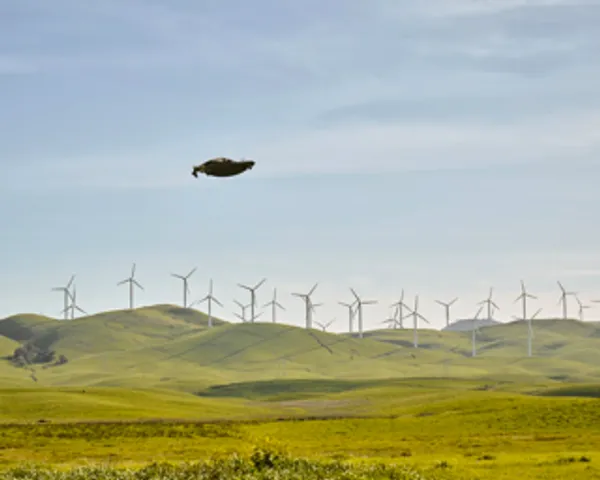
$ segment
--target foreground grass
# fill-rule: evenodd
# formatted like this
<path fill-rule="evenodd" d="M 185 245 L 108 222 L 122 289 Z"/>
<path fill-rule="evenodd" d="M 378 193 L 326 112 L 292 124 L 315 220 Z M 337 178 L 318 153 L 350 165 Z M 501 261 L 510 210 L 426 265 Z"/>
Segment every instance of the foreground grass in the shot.
<path fill-rule="evenodd" d="M 441 472 L 421 472 L 409 466 L 380 463 L 372 464 L 355 464 L 348 462 L 337 461 L 317 462 L 304 459 L 294 458 L 276 451 L 268 449 L 256 448 L 250 456 L 246 457 L 232 455 L 227 458 L 219 458 L 208 461 L 176 465 L 165 463 L 154 463 L 138 469 L 119 469 L 112 467 L 86 467 L 64 471 L 53 469 L 34 467 L 19 468 L 4 472 L 3 478 L 10 480 L 24 479 L 31 480 L 81 480 L 90 478 L 112 480 L 211 480 L 215 479 L 258 480 L 275 480 L 298 479 L 306 480 L 335 479 L 362 480 L 380 479 L 413 480 L 432 480 L 446 478 L 451 478 Z M 438 468 L 448 468 L 441 463 Z"/>
<path fill-rule="evenodd" d="M 230 421 L 211 424 L 191 421 L 142 423 L 129 422 L 4 424 L 0 430 L 0 478 L 44 479 L 115 478 L 123 479 L 252 478 L 307 479 L 315 478 L 480 479 L 600 479 L 597 463 L 600 459 L 600 403 L 597 399 L 557 398 L 478 390 L 447 391 L 439 384 L 436 389 L 418 383 L 409 388 L 405 385 L 392 390 L 377 385 L 339 393 L 341 399 L 362 398 L 371 401 L 370 418 L 345 418 L 312 420 Z M 267 457 L 284 453 L 282 463 L 261 470 L 254 467 L 252 457 L 258 455 L 256 445 Z M 307 413 L 313 404 L 331 400 L 331 395 L 291 401 Z M 42 470 L 35 465 L 52 466 L 58 473 Z M 148 465 L 153 462 L 170 462 L 172 466 Z M 390 404 L 389 397 L 401 397 Z M 263 404 L 280 405 L 279 400 Z M 191 461 L 200 462 L 193 465 L 183 464 Z"/>

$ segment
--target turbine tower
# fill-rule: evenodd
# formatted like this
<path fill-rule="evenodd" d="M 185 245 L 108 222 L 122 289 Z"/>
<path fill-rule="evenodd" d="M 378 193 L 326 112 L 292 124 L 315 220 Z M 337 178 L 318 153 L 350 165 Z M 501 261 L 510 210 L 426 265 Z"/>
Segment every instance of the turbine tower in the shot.
<path fill-rule="evenodd" d="M 129 283 L 129 308 L 132 309 L 134 308 L 134 285 L 143 290 L 144 290 L 143 286 L 135 279 L 136 264 L 134 262 L 133 264 L 130 277 L 123 280 L 117 283 L 117 286 L 127 283 Z"/>
<path fill-rule="evenodd" d="M 197 269 L 197 267 L 194 267 L 188 274 L 184 276 L 179 274 L 171 274 L 173 277 L 181 279 L 183 282 L 183 308 L 187 308 L 187 295 L 190 291 L 188 284 L 188 280 Z"/>
<path fill-rule="evenodd" d="M 207 313 L 208 319 L 208 328 L 212 328 L 213 324 L 212 319 L 213 321 L 212 314 L 212 302 L 214 301 L 219 306 L 223 307 L 222 303 L 218 299 L 213 296 L 213 281 L 214 280 L 210 279 L 209 284 L 209 291 L 207 295 L 199 301 L 194 302 L 189 306 L 191 307 L 196 304 L 200 304 L 207 300 L 208 304 L 208 309 Z"/>
<path fill-rule="evenodd" d="M 75 276 L 76 275 L 72 275 L 69 281 L 65 286 L 52 288 L 52 291 L 60 291 L 64 292 L 64 307 L 63 311 L 64 315 L 64 320 L 69 320 L 69 301 L 71 297 L 70 288 L 74 280 Z"/>
<path fill-rule="evenodd" d="M 499 308 L 496 303 L 492 300 L 493 288 L 490 288 L 488 298 L 478 303 L 478 305 L 481 305 L 486 304 L 487 306 L 487 317 L 488 321 L 492 320 L 493 314 L 493 309 L 495 309 L 499 310 Z"/>
<path fill-rule="evenodd" d="M 88 315 L 88 313 L 84 310 L 77 304 L 76 297 L 76 287 L 77 286 L 73 285 L 73 291 L 70 297 L 71 298 L 71 302 L 69 306 L 68 307 L 68 311 L 70 311 L 72 321 L 75 317 L 75 310 L 76 310 L 84 314 L 84 315 Z"/>
<path fill-rule="evenodd" d="M 351 303 L 353 304 L 342 302 L 338 302 L 340 305 L 345 307 L 348 309 L 349 321 L 349 333 L 352 334 L 353 332 L 353 322 L 355 313 L 354 308 L 354 306 L 356 302 Z"/>
<path fill-rule="evenodd" d="M 391 307 L 396 307 L 397 309 L 398 320 L 400 328 L 404 329 L 403 321 L 405 317 L 404 316 L 404 308 L 410 309 L 404 302 L 404 289 L 402 289 L 401 294 L 399 301 L 391 305 Z"/>
<path fill-rule="evenodd" d="M 472 357 L 475 357 L 477 353 L 476 342 L 476 335 L 479 330 L 479 326 L 477 324 L 479 317 L 483 308 L 483 306 L 481 306 L 476 313 L 472 320 L 472 326 L 471 330 L 472 336 Z"/>
<path fill-rule="evenodd" d="M 276 323 L 276 309 L 281 307 L 282 311 L 286 309 L 277 301 L 277 290 L 275 287 L 273 294 L 273 298 L 270 302 L 266 303 L 263 307 L 266 307 L 271 306 L 272 310 L 272 323 Z"/>
<path fill-rule="evenodd" d="M 322 304 L 313 305 L 310 297 L 314 292 L 318 285 L 316 282 L 307 294 L 297 293 L 292 293 L 292 295 L 300 298 L 304 300 L 305 306 L 305 324 L 307 329 L 312 328 L 312 315 L 315 306 L 321 305 Z"/>
<path fill-rule="evenodd" d="M 556 281 L 561 291 L 561 295 L 559 298 L 558 304 L 562 304 L 563 316 L 564 321 L 568 318 L 567 313 L 567 296 L 570 295 L 575 295 L 575 292 L 567 292 L 564 287 L 560 281 Z"/>
<path fill-rule="evenodd" d="M 362 301 L 354 290 L 351 287 L 350 289 L 356 300 L 356 309 L 358 316 L 358 320 L 359 338 L 363 338 L 363 311 L 362 309 L 363 305 L 367 305 L 376 304 L 378 301 L 372 300 Z"/>
<path fill-rule="evenodd" d="M 542 308 L 539 308 L 528 320 L 527 318 L 528 328 L 528 357 L 532 357 L 533 356 L 532 349 L 532 343 L 534 336 L 534 332 L 532 326 L 532 322 L 538 315 L 542 310 Z M 519 318 L 515 316 L 512 317 L 516 320 L 524 320 Z"/>
<path fill-rule="evenodd" d="M 579 307 L 578 313 L 579 315 L 579 320 L 584 323 L 584 311 L 587 309 L 592 308 L 588 305 L 584 305 L 581 301 L 579 297 L 575 294 L 575 297 Z"/>
<path fill-rule="evenodd" d="M 430 322 L 418 312 L 419 298 L 416 294 L 415 299 L 414 308 L 408 316 L 413 316 L 413 342 L 414 348 L 418 348 L 418 319 L 420 318 L 428 324 L 430 324 Z"/>
<path fill-rule="evenodd" d="M 264 278 L 253 287 L 241 284 L 238 284 L 238 286 L 245 289 L 249 291 L 251 295 L 251 301 L 250 305 L 251 309 L 251 316 L 250 320 L 253 324 L 257 316 L 255 316 L 256 296 L 256 290 L 267 280 Z"/>
<path fill-rule="evenodd" d="M 459 298 L 454 298 L 453 300 L 447 303 L 443 302 L 439 300 L 435 300 L 436 302 L 445 308 L 446 324 L 447 328 L 450 324 L 450 308 L 458 299 Z"/>
<path fill-rule="evenodd" d="M 523 320 L 528 322 L 528 357 L 532 357 L 532 337 L 533 339 L 532 321 L 533 317 L 528 319 L 527 316 L 527 298 L 536 299 L 538 298 L 531 294 L 526 291 L 525 285 L 523 280 L 521 280 L 521 294 L 515 299 L 515 303 L 521 300 L 522 302 L 522 308 Z"/>
<path fill-rule="evenodd" d="M 234 302 L 240 307 L 242 314 L 242 315 L 235 313 L 235 316 L 240 319 L 245 323 L 249 321 L 246 317 L 246 313 L 247 309 L 251 306 L 251 304 L 245 305 L 245 306 L 235 299 Z M 257 318 L 261 316 L 263 312 L 259 312 L 256 316 L 255 318 Z"/>

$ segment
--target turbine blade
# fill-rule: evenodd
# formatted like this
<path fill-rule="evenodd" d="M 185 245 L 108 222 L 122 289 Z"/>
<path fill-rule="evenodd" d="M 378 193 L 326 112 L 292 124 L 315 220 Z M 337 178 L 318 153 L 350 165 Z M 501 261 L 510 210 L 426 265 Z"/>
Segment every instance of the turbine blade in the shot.
<path fill-rule="evenodd" d="M 186 278 L 188 278 L 192 276 L 195 272 L 197 269 L 197 267 L 195 267 L 187 274 Z"/>
<path fill-rule="evenodd" d="M 133 263 L 132 268 L 131 275 L 132 279 L 135 275 L 136 267 L 136 263 Z"/>
<path fill-rule="evenodd" d="M 144 290 L 144 287 L 138 282 L 136 281 L 138 280 L 133 279 L 132 282 L 138 287 L 142 290 Z"/>
<path fill-rule="evenodd" d="M 222 307 L 223 307 L 223 305 L 219 300 L 214 297 L 211 297 L 214 302 L 218 305 Z"/>
<path fill-rule="evenodd" d="M 311 289 L 308 294 L 308 296 L 312 295 L 316 289 L 318 285 L 318 281 L 317 283 L 315 283 L 313 287 Z"/>
<path fill-rule="evenodd" d="M 253 289 L 253 290 L 257 290 L 259 287 L 263 285 L 266 280 L 266 278 L 263 278 Z"/>

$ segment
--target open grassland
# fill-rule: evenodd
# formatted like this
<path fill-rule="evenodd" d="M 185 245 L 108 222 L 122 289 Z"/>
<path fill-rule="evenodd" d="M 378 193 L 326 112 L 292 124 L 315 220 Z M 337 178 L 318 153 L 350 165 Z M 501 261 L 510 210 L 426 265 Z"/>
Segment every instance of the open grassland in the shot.
<path fill-rule="evenodd" d="M 201 470 L 207 479 L 217 467 L 233 478 L 324 478 L 527 479 L 600 478 L 600 402 L 594 398 L 551 397 L 554 387 L 541 386 L 531 389 L 522 384 L 511 384 L 523 393 L 502 391 L 503 383 L 468 380 L 399 379 L 383 381 L 338 381 L 332 382 L 278 381 L 205 389 L 200 396 L 174 392 L 92 389 L 83 393 L 70 389 L 3 390 L 1 412 L 14 403 L 0 430 L 0 465 L 6 478 L 24 478 L 8 471 L 26 467 L 31 474 L 39 464 L 72 473 L 74 479 L 93 474 L 72 469 L 84 466 L 132 469 L 127 478 L 148 478 L 134 471 L 156 461 L 178 465 L 182 462 L 200 461 L 199 466 L 179 466 L 178 476 L 166 469 L 163 478 L 194 478 L 192 472 Z M 262 470 L 254 466 L 250 457 L 258 446 L 267 456 L 284 452 L 282 463 Z M 593 385 L 582 386 L 579 395 L 594 394 Z M 396 476 L 389 477 L 393 463 L 399 465 Z M 388 465 L 389 471 L 372 465 L 379 463 Z"/>
<path fill-rule="evenodd" d="M 482 328 L 478 338 L 478 356 L 472 359 L 470 332 L 419 330 L 419 349 L 412 348 L 412 330 L 380 330 L 366 333 L 364 339 L 289 326 L 263 323 L 232 324 L 215 319 L 215 328 L 208 329 L 206 314 L 165 304 L 128 311 L 113 311 L 65 322 L 36 315 L 18 315 L 0 321 L 0 447 L 0 478 L 38 480 L 98 478 L 183 480 L 195 478 L 298 479 L 326 478 L 365 479 L 529 479 L 600 478 L 600 325 L 560 319 L 535 321 L 534 358 L 526 358 L 526 324 L 519 322 Z M 33 363 L 17 367 L 6 358 L 22 344 L 66 356 L 69 362 L 59 365 Z"/>

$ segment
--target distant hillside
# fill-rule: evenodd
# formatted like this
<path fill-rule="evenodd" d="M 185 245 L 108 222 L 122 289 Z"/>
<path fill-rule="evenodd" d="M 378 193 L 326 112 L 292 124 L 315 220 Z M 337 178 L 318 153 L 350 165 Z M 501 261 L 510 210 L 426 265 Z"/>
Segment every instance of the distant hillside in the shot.
<path fill-rule="evenodd" d="M 186 309 L 171 305 L 158 305 L 130 310 L 115 310 L 69 320 L 60 321 L 37 315 L 17 315 L 0 321 L 0 334 L 22 343 L 30 343 L 41 349 L 55 350 L 71 359 L 84 355 L 134 349 L 147 345 L 171 340 L 185 334 L 204 330 L 208 326 L 207 315 L 194 309 Z M 223 324 L 222 320 L 213 317 L 213 325 L 217 326 Z"/>
<path fill-rule="evenodd" d="M 442 331 L 471 331 L 474 325 L 480 328 L 484 327 L 497 325 L 501 325 L 502 323 L 492 319 L 478 319 L 474 321 L 471 319 L 460 319 L 447 326 L 442 329 Z"/>
<path fill-rule="evenodd" d="M 49 327 L 58 324 L 58 320 L 43 316 L 34 314 L 20 314 L 8 317 L 0 321 L 0 334 L 18 342 L 26 342 Z"/>
<path fill-rule="evenodd" d="M 168 304 L 131 310 L 110 311 L 66 322 L 33 315 L 17 315 L 0 321 L 0 352 L 10 353 L 21 343 L 64 356 L 69 360 L 61 365 L 35 364 L 35 377 L 39 385 L 153 387 L 196 392 L 215 384 L 280 379 L 373 379 L 418 377 L 509 378 L 536 378 L 597 383 L 600 379 L 600 324 L 556 319 L 534 321 L 534 358 L 527 358 L 527 323 L 522 321 L 480 327 L 477 337 L 477 357 L 472 359 L 471 331 L 418 330 L 419 349 L 413 348 L 413 329 L 385 329 L 365 332 L 363 340 L 354 335 L 330 333 L 281 324 L 263 323 L 231 324 L 214 318 L 214 328 L 208 330 L 206 314 Z M 8 385 L 34 381 L 29 370 L 17 367 L 0 359 L 0 383 Z"/>

